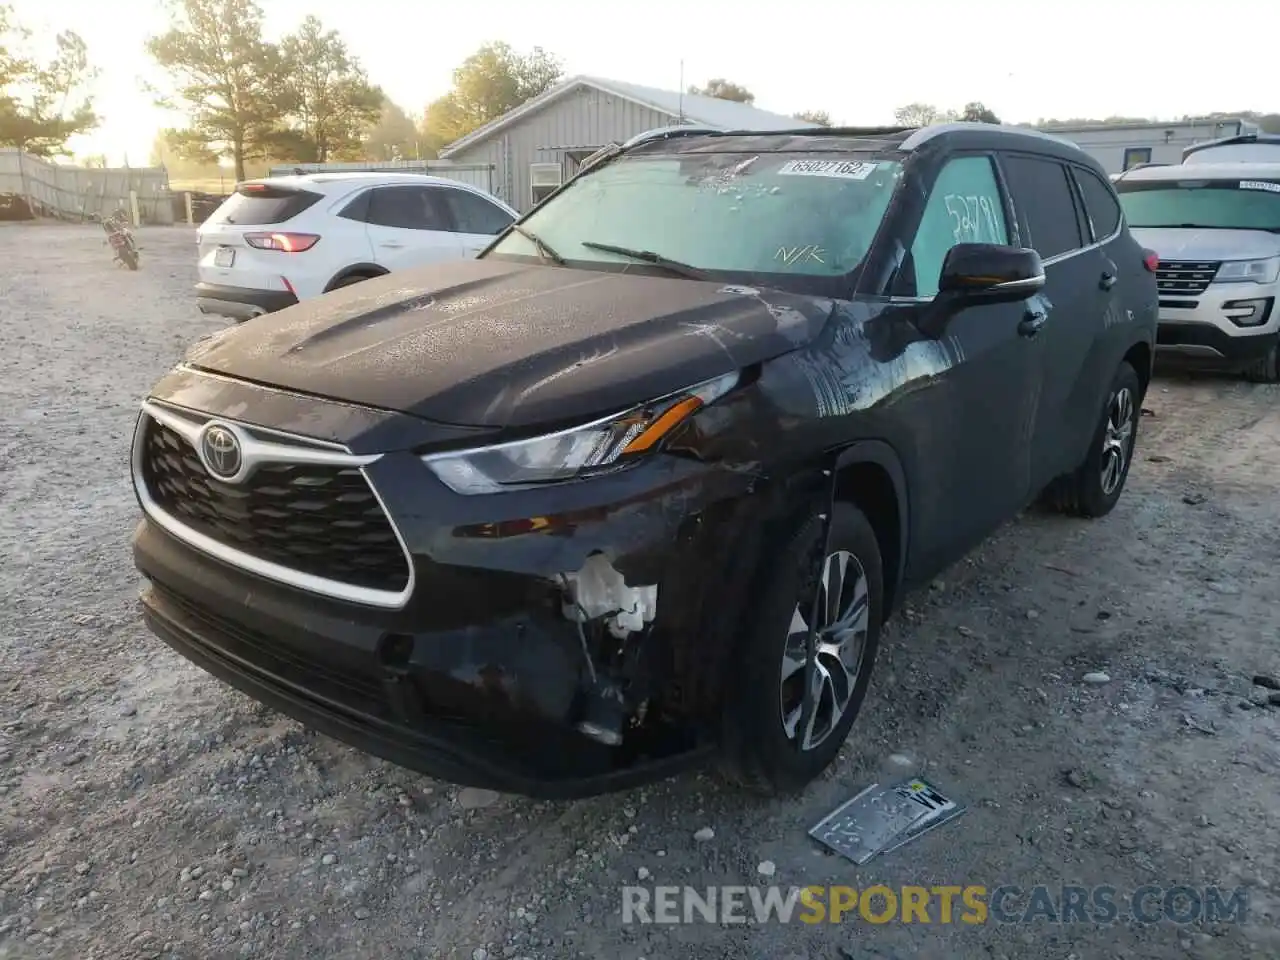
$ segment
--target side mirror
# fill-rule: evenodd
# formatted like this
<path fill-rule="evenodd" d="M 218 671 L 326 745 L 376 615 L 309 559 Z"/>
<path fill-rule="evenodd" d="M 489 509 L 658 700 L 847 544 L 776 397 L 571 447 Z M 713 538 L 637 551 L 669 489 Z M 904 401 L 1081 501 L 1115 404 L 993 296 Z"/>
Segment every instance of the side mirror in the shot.
<path fill-rule="evenodd" d="M 977 243 L 961 243 L 951 248 L 944 260 L 939 281 L 939 293 L 950 300 L 966 303 L 1001 303 L 1022 300 L 1041 290 L 1045 283 L 1044 268 L 1040 257 L 1035 250 L 1004 245 Z"/>

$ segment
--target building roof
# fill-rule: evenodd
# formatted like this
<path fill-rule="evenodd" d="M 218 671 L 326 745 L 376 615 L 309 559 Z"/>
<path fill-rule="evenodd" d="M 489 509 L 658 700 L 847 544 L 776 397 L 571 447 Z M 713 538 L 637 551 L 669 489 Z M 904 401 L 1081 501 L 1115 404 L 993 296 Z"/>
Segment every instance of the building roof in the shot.
<path fill-rule="evenodd" d="M 746 104 L 699 95 L 659 89 L 580 74 L 567 80 L 452 143 L 439 152 L 442 159 L 457 151 L 483 141 L 513 124 L 523 117 L 557 100 L 579 87 L 588 87 L 674 117 L 683 117 L 689 121 L 722 130 L 734 129 L 768 131 L 800 129 L 817 126 L 792 117 L 763 110 Z"/>
<path fill-rule="evenodd" d="M 1248 127 L 1256 126 L 1252 122 L 1238 118 L 1187 118 L 1189 119 L 1163 121 L 1157 120 L 1127 123 L 1116 123 L 1096 122 L 1072 125 L 1060 124 L 1048 125 L 1036 128 L 1044 132 L 1060 135 L 1110 131 L 1145 131 L 1184 128 L 1202 129 L 1209 127 L 1226 127 L 1237 125 Z"/>

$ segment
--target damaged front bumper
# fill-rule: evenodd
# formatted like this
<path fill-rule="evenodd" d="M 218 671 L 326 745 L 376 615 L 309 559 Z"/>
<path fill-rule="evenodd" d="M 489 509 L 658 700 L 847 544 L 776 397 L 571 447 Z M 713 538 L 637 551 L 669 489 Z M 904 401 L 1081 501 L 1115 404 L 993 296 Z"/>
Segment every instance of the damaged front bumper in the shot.
<path fill-rule="evenodd" d="M 624 472 L 559 486 L 477 497 L 455 495 L 408 452 L 385 455 L 362 468 L 402 541 L 413 574 L 403 605 L 383 608 L 319 594 L 255 574 L 197 548 L 148 512 L 133 537 L 135 563 L 149 581 L 140 601 L 148 626 L 167 643 L 212 674 L 316 729 L 394 762 L 447 781 L 542 797 L 583 796 L 666 775 L 698 759 L 714 744 L 716 657 L 733 625 L 718 611 L 741 608 L 755 552 L 745 543 L 757 534 L 750 476 L 690 459 L 661 456 Z"/>

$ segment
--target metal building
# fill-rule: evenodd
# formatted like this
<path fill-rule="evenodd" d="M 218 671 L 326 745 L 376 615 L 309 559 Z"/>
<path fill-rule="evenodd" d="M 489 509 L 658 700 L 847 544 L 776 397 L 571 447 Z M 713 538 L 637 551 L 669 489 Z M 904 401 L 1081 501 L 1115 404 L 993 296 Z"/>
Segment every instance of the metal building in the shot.
<path fill-rule="evenodd" d="M 494 172 L 492 191 L 523 214 L 577 171 L 580 162 L 610 142 L 621 142 L 648 130 L 689 122 L 719 129 L 774 130 L 808 128 L 813 124 L 732 101 L 646 87 L 589 76 L 575 76 L 442 149 L 440 157 L 461 165 L 492 165 Z"/>
<path fill-rule="evenodd" d="M 1143 163 L 1176 164 L 1181 162 L 1184 148 L 1194 144 L 1225 137 L 1259 132 L 1258 125 L 1239 119 L 1201 119 L 1164 123 L 1160 122 L 1125 124 L 1093 124 L 1070 127 L 1062 126 L 1042 127 L 1043 131 L 1073 141 L 1102 164 L 1107 174 L 1116 174 Z"/>

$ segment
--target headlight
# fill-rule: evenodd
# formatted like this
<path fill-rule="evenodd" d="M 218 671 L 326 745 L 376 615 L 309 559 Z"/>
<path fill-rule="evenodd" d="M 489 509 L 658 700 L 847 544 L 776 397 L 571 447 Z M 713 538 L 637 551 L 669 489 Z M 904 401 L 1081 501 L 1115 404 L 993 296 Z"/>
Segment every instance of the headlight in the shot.
<path fill-rule="evenodd" d="M 1262 284 L 1275 283 L 1280 272 L 1280 256 L 1266 259 L 1230 261 L 1223 262 L 1214 281 L 1233 282 L 1251 281 Z"/>
<path fill-rule="evenodd" d="M 652 452 L 673 429 L 701 409 L 725 395 L 739 383 L 739 374 L 735 372 L 612 416 L 571 429 L 526 440 L 480 448 L 423 456 L 423 461 L 448 487 L 461 494 L 493 493 L 512 486 L 567 480 Z"/>

